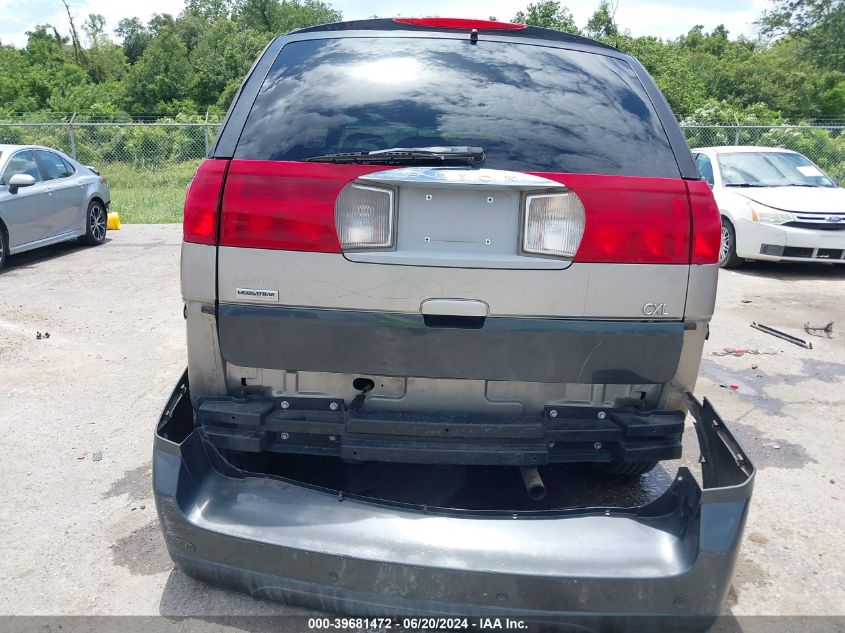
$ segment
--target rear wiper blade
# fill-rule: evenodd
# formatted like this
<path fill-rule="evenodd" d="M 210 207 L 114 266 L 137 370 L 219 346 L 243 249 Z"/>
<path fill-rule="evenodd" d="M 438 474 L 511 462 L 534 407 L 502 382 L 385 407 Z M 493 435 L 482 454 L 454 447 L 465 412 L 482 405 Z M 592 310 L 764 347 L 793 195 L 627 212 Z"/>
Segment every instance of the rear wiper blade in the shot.
<path fill-rule="evenodd" d="M 376 164 L 418 164 L 423 163 L 436 165 L 441 164 L 468 164 L 472 166 L 480 166 L 485 160 L 484 148 L 467 146 L 456 146 L 454 147 L 416 147 L 404 148 L 400 147 L 366 152 L 352 152 L 329 154 L 307 158 L 304 160 L 312 162 L 345 163 Z"/>

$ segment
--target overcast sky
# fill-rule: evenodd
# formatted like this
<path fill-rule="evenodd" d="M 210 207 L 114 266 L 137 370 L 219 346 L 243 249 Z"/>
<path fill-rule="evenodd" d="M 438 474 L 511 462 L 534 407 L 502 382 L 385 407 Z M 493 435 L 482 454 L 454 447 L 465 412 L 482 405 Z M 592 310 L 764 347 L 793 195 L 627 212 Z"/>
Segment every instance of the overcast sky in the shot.
<path fill-rule="evenodd" d="M 724 23 L 732 35 L 754 35 L 753 23 L 769 0 L 620 0 L 617 21 L 621 28 L 630 30 L 634 35 L 653 35 L 667 38 L 683 34 L 698 23 L 709 29 Z M 528 4 L 528 0 L 426 0 L 422 2 L 418 0 L 337 0 L 330 3 L 342 12 L 345 19 L 367 18 L 375 14 L 384 17 L 399 15 L 410 16 L 438 15 L 452 17 L 487 18 L 491 15 L 506 21 Z M 0 0 L 0 43 L 22 46 L 26 40 L 25 32 L 40 23 L 51 23 L 64 33 L 68 32 L 68 21 L 61 0 Z M 184 4 L 183 0 L 146 0 L 137 3 L 118 0 L 70 0 L 71 11 L 79 25 L 89 13 L 100 13 L 106 17 L 108 31 L 112 31 L 120 18 L 136 16 L 146 20 L 155 13 L 179 14 Z M 598 4 L 598 0 L 572 0 L 561 2 L 571 9 L 579 26 L 583 26 Z"/>

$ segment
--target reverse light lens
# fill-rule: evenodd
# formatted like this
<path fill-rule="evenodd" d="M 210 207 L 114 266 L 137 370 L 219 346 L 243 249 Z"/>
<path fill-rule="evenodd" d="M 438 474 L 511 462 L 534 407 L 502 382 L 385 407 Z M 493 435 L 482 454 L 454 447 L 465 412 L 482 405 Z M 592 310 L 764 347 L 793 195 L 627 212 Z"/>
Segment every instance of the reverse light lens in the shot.
<path fill-rule="evenodd" d="M 352 184 L 344 188 L 339 195 L 336 202 L 335 211 L 337 230 L 342 249 L 389 248 L 393 246 L 393 207 L 394 195 L 392 190 Z"/>
<path fill-rule="evenodd" d="M 585 209 L 579 197 L 572 192 L 561 194 L 540 194 L 527 196 L 526 201 L 523 247 L 524 252 L 572 258 L 577 250 L 585 231 Z"/>
<path fill-rule="evenodd" d="M 794 220 L 793 216 L 789 213 L 752 203 L 750 204 L 752 219 L 757 222 L 776 225 L 780 225 Z"/>

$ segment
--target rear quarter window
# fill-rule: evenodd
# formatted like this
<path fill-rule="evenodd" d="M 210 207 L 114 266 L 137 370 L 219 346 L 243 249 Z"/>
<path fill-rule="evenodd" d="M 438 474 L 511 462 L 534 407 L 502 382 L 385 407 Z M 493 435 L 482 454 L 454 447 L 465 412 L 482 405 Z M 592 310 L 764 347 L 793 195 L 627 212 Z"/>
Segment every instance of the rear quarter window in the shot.
<path fill-rule="evenodd" d="M 484 167 L 520 171 L 588 173 L 679 178 L 679 169 L 662 124 L 638 77 L 627 61 L 606 55 L 537 45 L 482 41 L 474 45 L 468 39 L 386 38 L 321 39 L 292 42 L 282 48 L 266 78 L 248 116 L 234 155 L 240 159 L 299 161 L 329 153 L 405 147 L 475 145 L 483 147 L 488 158 Z"/>

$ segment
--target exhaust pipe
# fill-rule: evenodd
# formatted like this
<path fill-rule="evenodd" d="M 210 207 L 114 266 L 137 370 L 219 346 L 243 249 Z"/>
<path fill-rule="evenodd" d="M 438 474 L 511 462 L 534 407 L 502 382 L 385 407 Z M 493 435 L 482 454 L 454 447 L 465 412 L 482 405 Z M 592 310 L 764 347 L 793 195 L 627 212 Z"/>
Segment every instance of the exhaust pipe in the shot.
<path fill-rule="evenodd" d="M 527 492 L 530 499 L 537 501 L 542 500 L 546 495 L 546 488 L 542 479 L 536 467 L 521 467 L 520 471 Z"/>

